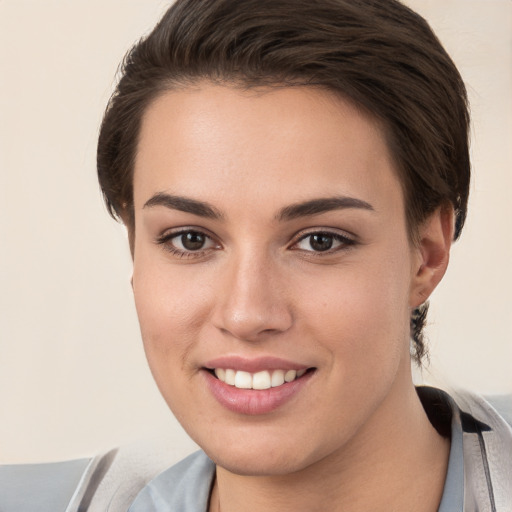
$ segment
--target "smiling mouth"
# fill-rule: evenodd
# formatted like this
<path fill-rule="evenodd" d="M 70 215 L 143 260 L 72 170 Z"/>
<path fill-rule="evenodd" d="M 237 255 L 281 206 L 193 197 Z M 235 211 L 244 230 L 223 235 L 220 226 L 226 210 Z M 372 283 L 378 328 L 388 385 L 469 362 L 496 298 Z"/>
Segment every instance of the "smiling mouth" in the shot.
<path fill-rule="evenodd" d="M 270 371 L 266 370 L 253 373 L 232 369 L 217 368 L 207 370 L 219 380 L 228 385 L 241 389 L 263 390 L 278 387 L 294 381 L 315 370 L 314 368 L 294 370 L 284 370 L 278 369 Z"/>

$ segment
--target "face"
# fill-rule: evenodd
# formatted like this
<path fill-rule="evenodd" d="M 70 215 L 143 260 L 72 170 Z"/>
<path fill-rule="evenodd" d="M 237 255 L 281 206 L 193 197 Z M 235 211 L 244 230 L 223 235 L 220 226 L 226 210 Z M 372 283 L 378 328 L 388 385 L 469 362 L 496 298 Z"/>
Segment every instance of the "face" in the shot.
<path fill-rule="evenodd" d="M 333 94 L 308 87 L 244 91 L 205 83 L 196 88 L 164 93 L 149 107 L 143 120 L 134 176 L 135 231 L 133 288 L 147 357 L 155 379 L 167 403 L 189 434 L 219 465 L 241 474 L 282 474 L 306 468 L 328 457 L 343 457 L 377 433 L 399 413 L 404 397 L 410 390 L 409 317 L 416 300 L 415 278 L 422 255 L 408 241 L 403 194 L 382 132 L 376 122 Z"/>

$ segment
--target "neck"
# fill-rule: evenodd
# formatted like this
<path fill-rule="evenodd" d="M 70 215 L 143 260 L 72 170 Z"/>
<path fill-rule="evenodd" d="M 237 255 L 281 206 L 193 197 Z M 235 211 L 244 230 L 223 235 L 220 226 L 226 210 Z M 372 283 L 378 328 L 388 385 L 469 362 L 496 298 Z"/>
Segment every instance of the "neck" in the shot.
<path fill-rule="evenodd" d="M 439 435 L 430 424 L 411 382 L 404 392 L 388 399 L 375 413 L 364 429 L 360 432 L 345 446 L 321 460 L 292 474 L 265 476 L 243 476 L 234 474 L 217 466 L 216 481 L 212 492 L 210 512 L 237 512 L 308 511 L 325 510 L 349 512 L 376 511 L 400 511 L 432 512 L 437 510 L 441 499 L 447 469 L 450 442 Z"/>

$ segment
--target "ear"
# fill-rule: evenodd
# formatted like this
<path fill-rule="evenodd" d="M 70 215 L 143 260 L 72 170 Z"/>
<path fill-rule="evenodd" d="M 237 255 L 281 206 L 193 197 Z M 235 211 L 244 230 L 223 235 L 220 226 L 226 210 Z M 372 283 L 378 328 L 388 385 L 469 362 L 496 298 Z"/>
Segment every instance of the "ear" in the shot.
<path fill-rule="evenodd" d="M 450 250 L 454 234 L 454 211 L 452 205 L 443 205 L 436 210 L 419 226 L 418 233 L 416 251 L 410 294 L 410 305 L 413 310 L 426 301 L 443 277 L 448 266 Z"/>

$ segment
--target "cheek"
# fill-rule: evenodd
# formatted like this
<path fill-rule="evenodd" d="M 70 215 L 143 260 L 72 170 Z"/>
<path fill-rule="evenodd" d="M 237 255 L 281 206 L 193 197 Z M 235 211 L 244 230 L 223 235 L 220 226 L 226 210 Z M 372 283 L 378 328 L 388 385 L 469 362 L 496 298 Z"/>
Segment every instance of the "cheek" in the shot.
<path fill-rule="evenodd" d="M 205 289 L 184 273 L 177 271 L 164 264 L 141 260 L 134 261 L 133 287 L 135 301 L 146 357 L 155 382 L 167 404 L 180 422 L 186 423 L 187 412 L 190 408 L 191 394 L 190 382 L 197 372 L 189 356 L 201 337 L 200 332 L 207 314 L 205 305 L 206 299 Z"/>
<path fill-rule="evenodd" d="M 364 265 L 348 266 L 342 269 L 335 269 L 320 282 L 311 283 L 306 289 L 302 290 L 302 295 L 310 298 L 304 302 L 304 316 L 310 320 L 310 329 L 323 338 L 323 344 L 328 346 L 335 364 L 341 365 L 340 374 L 350 374 L 353 368 L 363 368 L 367 365 L 372 364 L 376 371 L 385 371 L 385 365 L 395 366 L 397 358 L 408 353 L 409 333 L 409 316 L 408 301 L 410 280 L 407 257 L 392 253 L 381 255 L 367 259 Z"/>
<path fill-rule="evenodd" d="M 133 286 L 135 302 L 145 349 L 150 366 L 157 379 L 157 372 L 163 371 L 169 376 L 169 366 L 179 364 L 186 359 L 185 355 L 193 346 L 208 314 L 208 287 L 198 281 L 197 277 L 189 269 L 181 270 L 175 266 L 171 267 L 163 262 L 154 261 L 142 255 L 134 260 Z"/>

